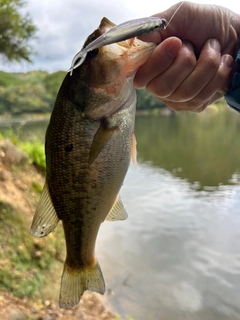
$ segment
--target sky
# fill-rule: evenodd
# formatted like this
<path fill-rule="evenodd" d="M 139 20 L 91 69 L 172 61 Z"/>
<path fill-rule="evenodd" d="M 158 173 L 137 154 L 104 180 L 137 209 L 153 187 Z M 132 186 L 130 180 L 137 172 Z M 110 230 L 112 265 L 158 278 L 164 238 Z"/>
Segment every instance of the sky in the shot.
<path fill-rule="evenodd" d="M 33 49 L 38 53 L 33 58 L 33 63 L 7 63 L 0 60 L 0 69 L 9 72 L 26 72 L 30 70 L 45 70 L 49 72 L 54 72 L 58 70 L 68 70 L 71 64 L 72 59 L 76 53 L 80 50 L 87 36 L 93 32 L 98 26 L 101 19 L 105 16 L 116 24 L 132 19 L 145 17 L 165 10 L 172 5 L 180 1 L 146 0 L 142 1 L 138 0 L 116 0 L 112 1 L 106 0 L 40 0 L 26 0 L 25 12 L 28 12 L 34 23 L 38 28 L 37 39 L 32 42 Z M 240 14 L 240 1 L 236 0 L 227 0 L 229 1 L 218 0 L 200 1 L 192 1 L 192 2 L 214 4 L 224 6 L 235 12 Z"/>

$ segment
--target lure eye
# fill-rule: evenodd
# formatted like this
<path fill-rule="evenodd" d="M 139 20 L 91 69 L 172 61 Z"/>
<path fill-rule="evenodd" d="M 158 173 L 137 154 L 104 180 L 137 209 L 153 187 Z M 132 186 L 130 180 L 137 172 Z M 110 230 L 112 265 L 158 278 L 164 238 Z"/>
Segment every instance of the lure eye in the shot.
<path fill-rule="evenodd" d="M 74 63 L 73 67 L 76 67 L 80 61 L 81 59 L 82 58 L 77 58 L 76 62 L 75 60 Z"/>
<path fill-rule="evenodd" d="M 162 31 L 166 30 L 167 24 L 167 23 L 166 19 L 162 19 L 161 30 L 164 30 Z"/>
<path fill-rule="evenodd" d="M 99 51 L 98 48 L 96 49 L 94 49 L 88 52 L 87 55 L 86 60 L 88 60 L 92 59 L 97 56 Z"/>

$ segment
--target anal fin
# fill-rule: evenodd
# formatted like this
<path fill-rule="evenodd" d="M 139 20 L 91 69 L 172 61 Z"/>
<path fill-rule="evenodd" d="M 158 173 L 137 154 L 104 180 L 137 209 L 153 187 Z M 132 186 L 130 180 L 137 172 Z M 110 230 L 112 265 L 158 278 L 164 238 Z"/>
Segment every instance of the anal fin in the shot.
<path fill-rule="evenodd" d="M 123 204 L 119 195 L 118 195 L 112 207 L 105 220 L 106 221 L 114 221 L 123 220 L 127 219 L 128 215 L 126 210 L 123 205 Z"/>
<path fill-rule="evenodd" d="M 39 201 L 37 205 L 36 211 L 33 220 L 32 225 L 30 231 L 33 236 L 41 238 L 46 236 L 55 229 L 60 219 L 58 217 L 52 202 L 47 183 L 47 181 L 46 181 Z"/>

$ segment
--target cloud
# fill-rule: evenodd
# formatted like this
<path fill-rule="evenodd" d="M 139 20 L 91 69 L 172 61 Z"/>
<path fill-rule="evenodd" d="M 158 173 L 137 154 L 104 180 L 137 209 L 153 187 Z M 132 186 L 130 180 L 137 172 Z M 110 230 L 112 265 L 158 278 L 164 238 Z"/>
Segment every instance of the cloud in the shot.
<path fill-rule="evenodd" d="M 116 0 L 112 1 L 106 0 L 90 0 L 86 1 L 82 0 L 27 0 L 25 9 L 29 13 L 38 29 L 37 39 L 32 41 L 33 47 L 38 54 L 33 57 L 33 64 L 28 64 L 24 62 L 20 64 L 7 64 L 1 67 L 2 70 L 11 71 L 27 71 L 33 69 L 42 69 L 52 72 L 60 69 L 65 71 L 69 68 L 73 57 L 81 48 L 87 36 L 97 28 L 101 19 L 105 16 L 113 22 L 117 24 L 132 19 L 150 15 L 154 13 L 162 11 L 166 9 L 177 1 L 171 0 L 163 2 L 159 2 L 159 0 L 150 0 L 142 2 L 138 0 Z M 226 4 L 231 10 L 239 11 L 240 5 L 231 0 Z M 211 2 L 221 4 L 222 0 L 213 0 Z M 202 2 L 206 3 L 206 1 L 197 1 Z"/>
<path fill-rule="evenodd" d="M 106 16 L 115 23 L 119 23 L 131 18 L 123 6 L 120 10 L 116 10 L 116 6 L 114 2 L 110 3 L 106 3 L 95 0 L 88 2 L 72 0 L 68 1 L 60 1 L 54 0 L 50 2 L 46 0 L 40 1 L 30 0 L 27 8 L 34 22 L 38 28 L 37 40 L 33 41 L 33 45 L 38 54 L 34 59 L 34 65 L 30 67 L 45 69 L 52 71 L 60 69 L 67 70 L 71 63 L 72 58 L 81 48 L 87 36 L 97 28 L 102 17 Z"/>

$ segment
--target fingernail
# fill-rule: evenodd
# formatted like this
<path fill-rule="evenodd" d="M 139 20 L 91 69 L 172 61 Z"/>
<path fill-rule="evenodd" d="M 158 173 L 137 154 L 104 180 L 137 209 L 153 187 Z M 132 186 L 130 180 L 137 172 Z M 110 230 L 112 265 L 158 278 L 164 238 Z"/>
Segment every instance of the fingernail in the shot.
<path fill-rule="evenodd" d="M 224 55 L 223 55 L 221 59 L 221 63 L 223 64 L 230 69 L 233 67 L 234 61 L 234 60 L 231 55 L 226 55 L 228 54 Z"/>
<path fill-rule="evenodd" d="M 221 51 L 221 47 L 219 41 L 216 39 L 210 39 L 209 42 L 210 47 L 216 51 L 219 52 Z"/>

